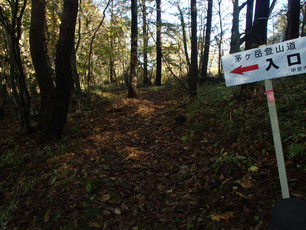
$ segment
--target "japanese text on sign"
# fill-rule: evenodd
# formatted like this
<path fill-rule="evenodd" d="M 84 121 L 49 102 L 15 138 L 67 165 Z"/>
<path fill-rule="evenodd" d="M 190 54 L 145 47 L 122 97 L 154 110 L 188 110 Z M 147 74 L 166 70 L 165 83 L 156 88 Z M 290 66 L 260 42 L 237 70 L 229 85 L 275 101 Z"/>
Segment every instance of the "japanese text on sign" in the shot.
<path fill-rule="evenodd" d="M 237 85 L 270 79 L 275 78 L 284 77 L 297 74 L 306 73 L 306 37 L 300 38 L 272 45 L 261 47 L 222 57 L 222 61 L 225 75 L 226 85 L 228 86 Z"/>

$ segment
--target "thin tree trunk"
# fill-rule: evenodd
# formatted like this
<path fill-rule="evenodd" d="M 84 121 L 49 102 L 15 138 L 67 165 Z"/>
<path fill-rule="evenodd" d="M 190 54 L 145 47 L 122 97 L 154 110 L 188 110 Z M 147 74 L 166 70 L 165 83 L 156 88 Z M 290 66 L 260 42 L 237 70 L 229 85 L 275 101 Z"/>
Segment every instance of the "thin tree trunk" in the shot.
<path fill-rule="evenodd" d="M 50 121 L 45 132 L 45 137 L 48 141 L 56 138 L 60 139 L 63 132 L 64 127 L 66 123 L 70 100 L 71 95 L 71 91 L 73 87 L 71 56 L 73 52 L 74 46 L 75 27 L 78 9 L 78 0 L 65 0 L 64 2 L 62 18 L 60 28 L 60 32 L 59 39 L 57 44 L 56 57 L 56 95 L 55 104 L 53 108 Z"/>
<path fill-rule="evenodd" d="M 148 76 L 148 39 L 147 22 L 147 13 L 146 0 L 142 0 L 142 4 L 143 28 L 143 46 L 144 64 L 144 75 L 143 82 L 144 86 L 146 86 L 150 85 L 150 82 Z"/>
<path fill-rule="evenodd" d="M 14 100 L 19 117 L 22 129 L 28 132 L 30 132 L 32 129 L 30 122 L 30 99 L 28 90 L 26 84 L 26 78 L 23 67 L 20 50 L 19 43 L 21 36 L 22 32 L 21 27 L 22 20 L 27 3 L 27 0 L 25 0 L 20 8 L 19 1 L 12 2 L 10 5 L 11 15 L 7 15 L 4 11 L 0 5 L 0 22 L 2 25 L 7 47 L 9 53 L 10 61 L 10 76 L 9 83 L 13 92 Z"/>
<path fill-rule="evenodd" d="M 71 59 L 72 71 L 73 81 L 74 85 L 73 83 L 74 92 L 78 95 L 82 94 L 81 93 L 80 79 L 79 74 L 77 68 L 76 50 L 74 47 L 73 49 Z"/>
<path fill-rule="evenodd" d="M 156 26 L 156 30 L 157 34 L 156 41 L 156 50 L 157 60 L 156 79 L 156 83 L 155 81 L 156 86 L 161 86 L 162 74 L 162 53 L 161 34 L 161 23 L 162 25 L 161 16 L 161 0 L 156 0 L 156 5 L 157 3 L 156 10 L 157 17 Z"/>
<path fill-rule="evenodd" d="M 132 21 L 131 32 L 131 60 L 129 86 L 128 92 L 128 96 L 129 98 L 133 98 L 137 97 L 137 77 L 136 73 L 137 61 L 137 57 L 138 43 L 137 45 L 138 40 L 138 36 L 137 7 L 137 0 L 131 0 Z"/>
<path fill-rule="evenodd" d="M 208 67 L 209 56 L 211 33 L 212 20 L 212 16 L 213 0 L 208 0 L 208 4 L 207 21 L 206 31 L 205 40 L 204 51 L 202 59 L 201 76 L 201 77 L 203 80 L 207 79 L 208 70 L 207 66 Z"/>
<path fill-rule="evenodd" d="M 218 61 L 218 77 L 222 76 L 221 75 L 222 69 L 221 58 L 223 54 L 222 43 L 223 45 L 223 25 L 222 21 L 221 8 L 222 0 L 218 0 L 218 9 L 219 7 L 218 13 L 219 17 L 220 31 L 220 39 L 218 45 L 219 50 Z"/>
<path fill-rule="evenodd" d="M 233 19 L 231 35 L 230 49 L 230 53 L 240 52 L 238 51 L 240 51 L 239 30 L 239 0 L 233 0 Z"/>
<path fill-rule="evenodd" d="M 111 31 L 110 42 L 110 67 L 109 72 L 110 76 L 109 78 L 111 83 L 115 82 L 114 81 L 114 53 L 113 55 L 114 43 L 113 29 L 114 19 L 114 0 L 111 0 L 111 18 L 110 27 Z"/>
<path fill-rule="evenodd" d="M 196 0 L 191 0 L 191 28 L 192 32 L 191 39 L 191 63 L 189 76 L 188 80 L 189 88 L 189 93 L 190 97 L 193 97 L 197 95 L 197 88 L 198 68 L 198 62 L 197 57 L 198 59 L 197 44 L 197 11 Z"/>
<path fill-rule="evenodd" d="M 94 32 L 94 33 L 90 41 L 89 51 L 88 58 L 88 64 L 87 81 L 87 91 L 89 92 L 90 85 L 90 81 L 92 77 L 92 69 L 91 60 L 93 52 L 94 47 L 93 46 L 94 41 L 98 32 L 103 24 L 105 17 L 106 11 L 109 6 L 111 2 L 111 0 L 109 0 L 106 6 L 103 11 L 102 15 L 103 15 L 101 20 L 99 24 Z"/>
<path fill-rule="evenodd" d="M 45 21 L 46 19 L 45 14 L 46 0 L 32 0 L 31 22 L 30 31 L 30 47 L 33 64 L 36 73 L 36 77 L 40 90 L 41 105 L 40 112 L 40 119 L 39 123 L 41 128 L 46 127 L 53 107 L 53 103 L 55 98 L 55 89 L 52 78 L 53 72 L 50 65 L 49 58 L 47 53 L 45 31 Z"/>
<path fill-rule="evenodd" d="M 190 64 L 191 65 L 188 53 L 187 43 L 187 39 L 185 25 L 184 16 L 182 11 L 179 5 L 177 6 L 180 14 L 181 28 L 182 26 L 183 40 L 184 50 L 186 61 L 188 68 L 190 68 Z"/>

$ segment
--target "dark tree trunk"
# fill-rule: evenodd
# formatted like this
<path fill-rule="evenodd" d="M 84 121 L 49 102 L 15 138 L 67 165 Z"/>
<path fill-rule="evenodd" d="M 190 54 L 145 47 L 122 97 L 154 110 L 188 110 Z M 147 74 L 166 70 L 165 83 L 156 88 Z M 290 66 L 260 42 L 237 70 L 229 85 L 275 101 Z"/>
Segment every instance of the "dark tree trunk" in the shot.
<path fill-rule="evenodd" d="M 113 49 L 114 51 L 114 38 L 113 34 L 114 16 L 114 0 L 111 0 L 111 18 L 110 27 L 111 31 L 110 42 L 110 56 L 109 75 L 110 83 L 116 82 L 114 80 L 114 76 L 115 68 L 114 70 L 115 65 L 114 56 Z"/>
<path fill-rule="evenodd" d="M 245 49 L 247 50 L 251 48 L 251 39 L 250 39 L 253 23 L 253 14 L 254 4 L 254 0 L 247 0 L 247 10 L 246 19 L 245 36 Z"/>
<path fill-rule="evenodd" d="M 182 26 L 183 40 L 184 50 L 186 61 L 188 68 L 190 68 L 190 64 L 191 65 L 188 53 L 187 43 L 187 39 L 185 25 L 184 16 L 182 11 L 179 5 L 178 4 L 178 9 L 180 14 L 181 28 Z"/>
<path fill-rule="evenodd" d="M 255 48 L 259 46 L 260 45 L 266 44 L 267 40 L 267 23 L 269 15 L 269 5 L 270 1 L 268 0 L 257 0 L 256 3 L 255 16 L 253 25 L 250 38 L 250 48 Z"/>
<path fill-rule="evenodd" d="M 213 4 L 213 0 L 208 0 L 208 5 L 207 20 L 206 31 L 205 40 L 204 51 L 202 59 L 201 76 L 201 77 L 203 80 L 207 79 L 207 70 L 209 58 L 210 43 L 210 39 L 212 23 L 212 14 Z"/>
<path fill-rule="evenodd" d="M 299 27 L 300 19 L 299 21 L 300 13 L 300 1 L 298 0 L 288 0 L 288 7 L 287 22 L 287 26 L 286 30 L 285 39 L 286 40 L 297 38 L 299 37 Z"/>
<path fill-rule="evenodd" d="M 247 38 L 246 45 L 247 45 L 246 49 L 250 49 L 258 47 L 260 45 L 266 44 L 267 40 L 267 23 L 270 11 L 269 10 L 269 5 L 270 1 L 268 0 L 260 0 L 262 1 L 257 0 L 256 3 L 254 22 L 251 30 L 248 37 Z M 250 84 L 246 84 L 241 86 L 240 95 L 241 98 L 245 99 L 249 99 L 253 97 L 255 93 L 256 83 L 252 83 Z"/>
<path fill-rule="evenodd" d="M 239 32 L 239 0 L 233 0 L 233 19 L 231 35 L 230 49 L 230 53 L 240 52 Z"/>
<path fill-rule="evenodd" d="M 240 51 L 240 47 L 241 43 L 240 40 L 239 23 L 239 19 L 240 11 L 244 8 L 247 3 L 248 2 L 244 2 L 240 7 L 239 4 L 239 0 L 233 0 L 233 20 L 231 33 L 230 52 L 231 53 L 235 53 Z"/>
<path fill-rule="evenodd" d="M 73 80 L 73 84 L 74 92 L 77 94 L 75 95 L 80 95 L 81 93 L 80 80 L 78 70 L 77 72 L 76 50 L 77 49 L 73 48 L 71 59 L 72 71 Z"/>
<path fill-rule="evenodd" d="M 304 37 L 306 32 L 306 27 L 305 29 L 306 25 L 306 5 L 305 2 L 302 9 L 303 19 L 301 29 L 301 37 Z"/>
<path fill-rule="evenodd" d="M 52 79 L 53 73 L 50 64 L 46 46 L 45 27 L 46 19 L 45 14 L 46 0 L 32 0 L 31 20 L 30 35 L 30 45 L 31 55 L 36 74 L 36 78 L 40 89 L 41 107 L 40 114 L 40 121 L 39 121 L 41 128 L 46 127 L 48 121 L 52 110 L 55 97 L 55 89 L 54 84 Z"/>
<path fill-rule="evenodd" d="M 218 42 L 217 43 L 219 51 L 218 56 L 218 77 L 221 78 L 222 66 L 221 62 L 221 58 L 223 55 L 223 33 L 224 35 L 222 19 L 222 14 L 221 10 L 222 0 L 218 0 L 218 12 L 220 28 L 220 38 Z"/>
<path fill-rule="evenodd" d="M 161 23 L 162 25 L 161 16 L 161 0 L 156 0 L 156 5 L 157 3 L 156 10 L 157 17 L 156 26 L 157 33 L 156 42 L 156 50 L 157 60 L 156 79 L 156 83 L 155 81 L 156 86 L 161 86 L 162 74 L 162 53 L 161 34 Z"/>
<path fill-rule="evenodd" d="M 53 108 L 50 121 L 45 132 L 45 137 L 49 140 L 56 139 L 60 139 L 65 125 L 66 124 L 69 105 L 71 95 L 71 91 L 73 87 L 71 56 L 73 52 L 74 46 L 74 40 L 76 20 L 78 9 L 78 0 L 65 0 L 64 3 L 62 18 L 60 28 L 60 34 L 59 39 L 57 44 L 56 57 L 56 95 L 55 104 Z"/>
<path fill-rule="evenodd" d="M 142 4 L 143 28 L 143 46 L 144 64 L 144 75 L 143 82 L 144 86 L 148 86 L 150 85 L 150 81 L 148 75 L 148 39 L 147 22 L 147 13 L 146 0 L 142 0 Z"/>
<path fill-rule="evenodd" d="M 18 112 L 19 117 L 22 129 L 28 132 L 30 132 L 32 129 L 30 122 L 30 99 L 29 94 L 26 83 L 26 78 L 23 67 L 20 50 L 19 43 L 21 36 L 22 32 L 21 27 L 22 20 L 27 3 L 27 0 L 25 0 L 22 5 L 17 1 L 11 2 L 10 7 L 11 15 L 4 12 L 2 7 L 0 4 L 0 22 L 2 25 L 7 47 L 9 53 L 10 71 L 10 76 L 8 82 L 12 90 L 14 99 L 14 103 Z"/>
<path fill-rule="evenodd" d="M 81 94 L 80 77 L 77 68 L 77 54 L 81 41 L 81 32 L 82 24 L 81 15 L 79 15 L 78 20 L 78 32 L 77 30 L 78 38 L 75 48 L 73 49 L 72 58 L 71 63 L 72 61 L 72 69 L 74 86 L 74 90 L 77 95 L 80 96 Z M 79 12 L 82 12 L 82 0 L 79 0 Z"/>
<path fill-rule="evenodd" d="M 3 84 L 1 78 L 0 79 L 0 119 L 6 115 L 5 112 L 4 105 L 10 104 L 9 103 L 8 98 L 8 94 L 6 84 Z"/>
<path fill-rule="evenodd" d="M 129 98 L 133 98 L 137 97 L 137 77 L 136 73 L 137 61 L 137 57 L 138 43 L 137 45 L 138 40 L 138 36 L 137 7 L 137 0 L 131 0 L 132 21 L 131 32 L 131 57 L 130 76 L 129 87 L 128 92 L 128 96 Z"/>
<path fill-rule="evenodd" d="M 196 0 L 191 0 L 191 29 L 192 33 L 191 38 L 191 63 L 189 75 L 188 80 L 189 89 L 189 93 L 190 97 L 193 97 L 197 95 L 197 88 L 198 68 L 198 63 L 197 58 L 198 54 L 197 49 L 197 11 Z"/>

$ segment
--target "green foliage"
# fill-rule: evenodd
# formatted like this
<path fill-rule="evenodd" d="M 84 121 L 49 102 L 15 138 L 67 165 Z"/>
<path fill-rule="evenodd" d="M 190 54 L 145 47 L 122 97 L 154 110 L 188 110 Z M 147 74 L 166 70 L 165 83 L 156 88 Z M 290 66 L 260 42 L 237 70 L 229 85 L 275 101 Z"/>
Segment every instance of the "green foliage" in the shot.
<path fill-rule="evenodd" d="M 301 144 L 291 144 L 289 148 L 290 152 L 289 153 L 289 159 L 293 159 L 297 157 L 298 156 L 303 156 L 305 155 L 304 148 L 305 150 L 305 146 Z"/>
<path fill-rule="evenodd" d="M 188 121 L 188 129 L 181 139 L 183 143 L 197 142 L 205 140 L 208 147 L 214 155 L 212 159 L 212 165 L 217 173 L 223 166 L 226 171 L 230 171 L 236 167 L 238 167 L 244 170 L 257 162 L 259 158 L 270 153 L 274 153 L 274 149 L 268 110 L 265 98 L 261 89 L 259 90 L 262 95 L 249 101 L 243 101 L 236 97 L 238 92 L 236 87 L 227 88 L 222 85 L 203 85 L 199 90 L 199 96 L 187 105 L 186 112 L 182 111 L 179 113 L 185 113 Z M 293 81 L 290 79 L 279 79 L 275 81 L 275 85 L 276 97 L 281 133 L 286 156 L 290 160 L 294 159 L 305 160 L 305 123 L 304 119 L 305 115 L 305 105 L 304 101 L 306 89 L 304 76 L 300 76 Z M 219 150 L 219 146 L 228 146 L 224 149 Z M 244 149 L 245 154 L 241 154 L 241 149 Z M 188 103 L 188 100 L 181 103 L 184 104 Z M 233 153 L 224 155 L 224 152 Z M 264 88 L 261 83 L 259 88 Z"/>
<path fill-rule="evenodd" d="M 239 168 L 241 166 L 242 162 L 242 161 L 246 159 L 246 157 L 238 155 L 232 155 L 226 152 L 222 153 L 220 153 L 220 154 L 213 157 L 212 160 L 212 168 L 214 169 L 215 173 L 218 173 L 221 167 L 223 168 L 222 172 L 229 173 L 231 173 L 235 168 Z"/>

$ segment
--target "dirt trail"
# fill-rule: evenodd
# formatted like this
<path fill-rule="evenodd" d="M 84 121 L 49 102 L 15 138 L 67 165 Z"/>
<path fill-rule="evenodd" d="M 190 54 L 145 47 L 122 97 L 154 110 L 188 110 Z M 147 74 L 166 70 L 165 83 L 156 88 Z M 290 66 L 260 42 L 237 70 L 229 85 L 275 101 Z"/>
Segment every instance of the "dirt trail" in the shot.
<path fill-rule="evenodd" d="M 108 123 L 101 127 L 102 132 L 91 137 L 93 144 L 90 155 L 96 155 L 96 159 L 102 159 L 103 164 L 97 173 L 111 179 L 102 193 L 117 197 L 117 208 L 123 212 L 117 219 L 121 225 L 122 229 L 128 229 L 132 226 L 142 225 L 147 229 L 176 229 L 180 224 L 183 229 L 187 227 L 187 221 L 191 222 L 196 212 L 200 211 L 201 207 L 205 208 L 198 195 L 201 186 L 197 180 L 204 175 L 203 169 L 207 168 L 208 161 L 196 162 L 200 159 L 195 157 L 193 150 L 182 146 L 181 139 L 182 127 L 176 124 L 175 118 L 178 114 L 173 114 L 169 109 L 177 104 L 173 97 L 160 92 L 141 92 L 137 99 L 125 99 L 119 100 L 110 108 L 106 119 Z"/>
<path fill-rule="evenodd" d="M 11 228 L 18 227 L 33 229 L 43 226 L 43 229 L 59 229 L 64 226 L 68 229 L 106 229 L 135 230 L 208 229 L 248 229 L 252 229 L 259 224 L 270 223 L 271 197 L 275 197 L 275 186 L 271 182 L 270 167 L 263 168 L 264 178 L 259 175 L 233 169 L 233 173 L 227 173 L 221 168 L 217 174 L 211 160 L 212 153 L 219 154 L 223 146 L 213 147 L 221 129 L 215 125 L 205 132 L 204 140 L 185 142 L 183 137 L 190 133 L 189 128 L 194 122 L 184 117 L 183 94 L 170 92 L 165 89 L 145 90 L 139 92 L 139 97 L 135 99 L 127 99 L 124 91 L 108 95 L 111 101 L 106 113 L 101 112 L 103 106 L 94 100 L 95 109 L 87 113 L 85 120 L 71 113 L 66 135 L 63 141 L 46 146 L 36 143 L 34 137 L 7 137 L 3 149 L 19 147 L 10 155 L 11 160 L 3 166 L 0 174 L 6 187 L 2 195 L 4 207 L 10 207 L 13 202 L 15 208 L 10 211 L 11 218 L 7 225 Z M 263 218 L 259 221 L 253 217 L 258 215 Z M 251 186 L 246 189 L 242 184 Z M 206 117 L 198 117 L 204 121 Z M 181 119 L 176 119 L 181 115 Z"/>

